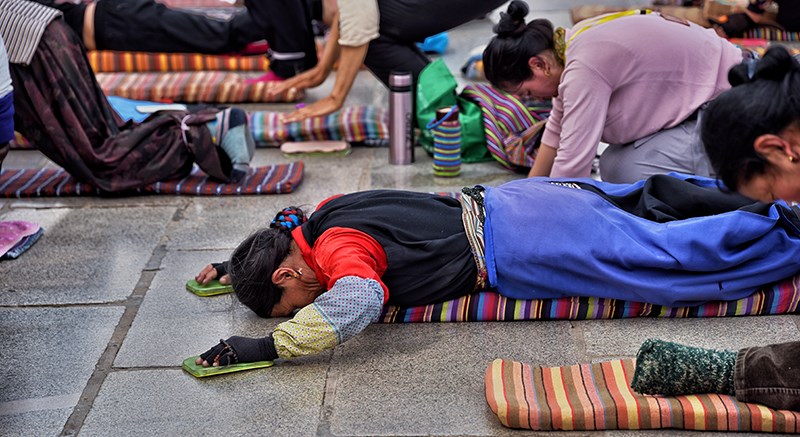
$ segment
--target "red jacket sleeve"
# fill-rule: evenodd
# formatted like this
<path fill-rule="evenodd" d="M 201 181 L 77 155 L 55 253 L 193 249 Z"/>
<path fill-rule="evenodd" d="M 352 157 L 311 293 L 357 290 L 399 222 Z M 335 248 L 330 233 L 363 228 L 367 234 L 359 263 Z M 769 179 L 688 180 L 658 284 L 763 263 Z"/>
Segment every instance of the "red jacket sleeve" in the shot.
<path fill-rule="evenodd" d="M 384 290 L 384 302 L 388 301 L 389 295 L 388 289 L 381 279 L 387 267 L 386 255 L 382 247 L 376 240 L 365 233 L 357 230 L 339 227 L 334 227 L 326 231 L 316 240 L 313 250 L 314 261 L 322 271 L 323 276 L 328 277 L 328 284 L 323 284 L 328 290 L 341 278 L 347 276 L 355 276 L 363 278 L 376 280 Z"/>

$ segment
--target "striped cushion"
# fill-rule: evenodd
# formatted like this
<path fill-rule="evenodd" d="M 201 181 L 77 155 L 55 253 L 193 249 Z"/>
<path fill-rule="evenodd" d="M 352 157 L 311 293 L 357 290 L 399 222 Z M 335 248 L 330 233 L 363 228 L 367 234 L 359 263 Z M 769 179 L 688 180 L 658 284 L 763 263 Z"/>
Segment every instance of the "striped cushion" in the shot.
<path fill-rule="evenodd" d="M 205 71 L 201 72 L 139 73 L 97 73 L 97 79 L 106 95 L 112 95 L 139 100 L 186 102 L 191 103 L 203 102 L 210 103 L 273 102 L 290 102 L 302 99 L 303 92 L 287 92 L 274 96 L 269 95 L 268 91 L 275 86 L 275 82 L 264 82 L 246 85 L 245 79 L 261 76 L 261 72 L 237 72 Z"/>
<path fill-rule="evenodd" d="M 507 427 L 546 431 L 555 430 L 628 430 L 672 428 L 693 430 L 792 433 L 800 432 L 800 412 L 771 409 L 757 404 L 743 403 L 728 395 L 706 394 L 670 397 L 638 395 L 629 387 L 635 365 L 632 359 L 614 360 L 606 362 L 559 367 L 539 367 L 514 361 L 497 359 L 490 364 L 486 372 L 485 385 L 487 402 L 502 424 Z"/>
<path fill-rule="evenodd" d="M 299 122 L 286 124 L 278 120 L 282 112 L 252 112 L 250 118 L 250 122 L 253 135 L 257 143 L 262 145 L 292 141 L 333 140 L 342 140 L 350 142 L 368 142 L 374 145 L 382 145 L 388 138 L 388 116 L 385 109 L 371 106 L 357 106 L 344 108 L 337 112 L 327 116 L 315 117 Z"/>
<path fill-rule="evenodd" d="M 269 60 L 263 55 L 212 55 L 193 53 L 161 53 L 104 51 L 94 50 L 88 52 L 89 61 L 95 73 L 120 72 L 157 72 L 180 71 L 255 71 L 263 73 L 269 69 Z"/>
<path fill-rule="evenodd" d="M 800 274 L 780 282 L 763 287 L 750 296 L 736 301 L 718 301 L 692 307 L 672 308 L 642 303 L 592 297 L 574 297 L 566 298 L 521 300 L 506 298 L 494 292 L 484 292 L 433 305 L 405 308 L 390 306 L 384 307 L 379 321 L 383 323 L 442 322 L 533 320 L 548 320 L 567 319 L 576 320 L 599 319 L 615 319 L 639 317 L 670 318 L 719 317 L 754 315 L 783 314 L 797 314 L 800 301 Z"/>
<path fill-rule="evenodd" d="M 228 184 L 211 181 L 196 165 L 191 174 L 182 180 L 155 183 L 127 194 L 169 194 L 217 196 L 222 195 L 273 194 L 289 193 L 299 186 L 303 179 L 303 163 L 300 161 L 289 164 L 282 164 L 263 167 L 251 168 L 248 176 L 236 184 Z M 42 168 L 40 169 L 5 169 L 0 172 L 0 197 L 12 198 L 35 197 L 59 197 L 101 194 L 94 186 L 78 182 L 64 170 L 60 168 Z"/>

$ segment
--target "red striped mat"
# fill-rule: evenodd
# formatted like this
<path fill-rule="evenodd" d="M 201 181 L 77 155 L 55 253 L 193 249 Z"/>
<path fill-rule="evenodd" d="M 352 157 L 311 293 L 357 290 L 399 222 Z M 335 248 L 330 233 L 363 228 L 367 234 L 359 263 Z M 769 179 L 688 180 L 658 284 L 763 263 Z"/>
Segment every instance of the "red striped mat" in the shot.
<path fill-rule="evenodd" d="M 198 103 L 199 102 L 213 103 L 272 102 L 293 102 L 303 98 L 304 93 L 290 91 L 273 96 L 268 93 L 276 84 L 275 82 L 245 83 L 246 79 L 261 76 L 262 72 L 243 72 L 202 71 L 198 72 L 134 73 L 97 73 L 97 79 L 106 95 L 113 95 L 138 100 Z"/>
<path fill-rule="evenodd" d="M 740 300 L 709 302 L 698 306 L 673 308 L 644 303 L 592 297 L 575 297 L 552 299 L 538 299 L 524 300 L 507 298 L 493 292 L 483 292 L 436 304 L 407 308 L 385 306 L 378 321 L 384 323 L 445 322 L 536 320 L 561 320 L 616 319 L 640 317 L 670 318 L 724 317 L 781 314 L 796 314 L 800 305 L 800 274 L 774 284 L 764 286 L 749 296 Z"/>
<path fill-rule="evenodd" d="M 490 407 L 504 426 L 539 431 L 564 430 L 630 430 L 671 428 L 704 431 L 722 431 L 796 433 L 800 432 L 800 412 L 775 410 L 756 404 L 738 402 L 730 395 L 706 394 L 670 397 L 639 395 L 629 387 L 636 363 L 631 359 L 615 360 L 599 363 L 557 367 L 540 367 L 514 361 L 498 359 L 489 364 L 485 378 L 486 399 Z"/>
<path fill-rule="evenodd" d="M 263 55 L 213 55 L 193 53 L 161 53 L 139 52 L 125 52 L 92 50 L 87 53 L 91 65 L 95 73 L 120 72 L 157 72 L 180 71 L 255 71 L 263 74 L 269 69 L 269 60 Z"/>
<path fill-rule="evenodd" d="M 209 179 L 207 175 L 195 167 L 190 175 L 181 180 L 154 183 L 126 194 L 172 194 L 209 196 L 232 195 L 282 194 L 294 191 L 302 183 L 304 166 L 302 160 L 294 163 L 251 168 L 248 176 L 238 183 L 234 184 L 219 183 Z M 43 197 L 92 196 L 102 194 L 94 186 L 78 182 L 64 170 L 60 168 L 42 168 L 38 169 L 5 169 L 0 172 L 0 197 L 13 198 Z"/>

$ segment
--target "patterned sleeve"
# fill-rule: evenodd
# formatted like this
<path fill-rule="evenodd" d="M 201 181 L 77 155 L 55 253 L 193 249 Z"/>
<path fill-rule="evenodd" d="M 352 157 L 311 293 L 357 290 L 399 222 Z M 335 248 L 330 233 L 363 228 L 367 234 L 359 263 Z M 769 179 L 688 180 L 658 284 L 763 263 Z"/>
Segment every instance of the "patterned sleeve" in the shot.
<path fill-rule="evenodd" d="M 314 303 L 302 309 L 289 321 L 279 324 L 272 335 L 279 358 L 291 358 L 315 354 L 331 349 L 355 336 L 362 331 L 371 323 L 377 321 L 384 302 L 384 289 L 375 279 L 366 279 L 355 276 L 347 276 L 339 279 L 332 288 L 317 298 Z"/>

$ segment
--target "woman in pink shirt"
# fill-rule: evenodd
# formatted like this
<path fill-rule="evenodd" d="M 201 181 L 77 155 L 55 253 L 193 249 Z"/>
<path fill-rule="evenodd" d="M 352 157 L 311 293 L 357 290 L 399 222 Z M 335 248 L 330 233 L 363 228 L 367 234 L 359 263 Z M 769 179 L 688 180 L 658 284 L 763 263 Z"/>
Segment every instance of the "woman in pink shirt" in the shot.
<path fill-rule="evenodd" d="M 582 21 L 570 30 L 554 29 L 549 21 L 541 19 L 524 22 L 529 8 L 523 1 L 514 0 L 495 28 L 496 34 L 483 54 L 486 76 L 493 85 L 508 92 L 538 99 L 553 98 L 553 108 L 530 176 L 588 177 L 601 141 L 610 144 L 600 158 L 601 179 L 611 182 L 629 183 L 654 174 L 675 171 L 706 176 L 711 176 L 711 169 L 699 138 L 698 128 L 703 106 L 728 88 L 727 71 L 743 59 L 742 51 L 710 30 L 679 19 L 645 11 L 627 11 Z"/>

